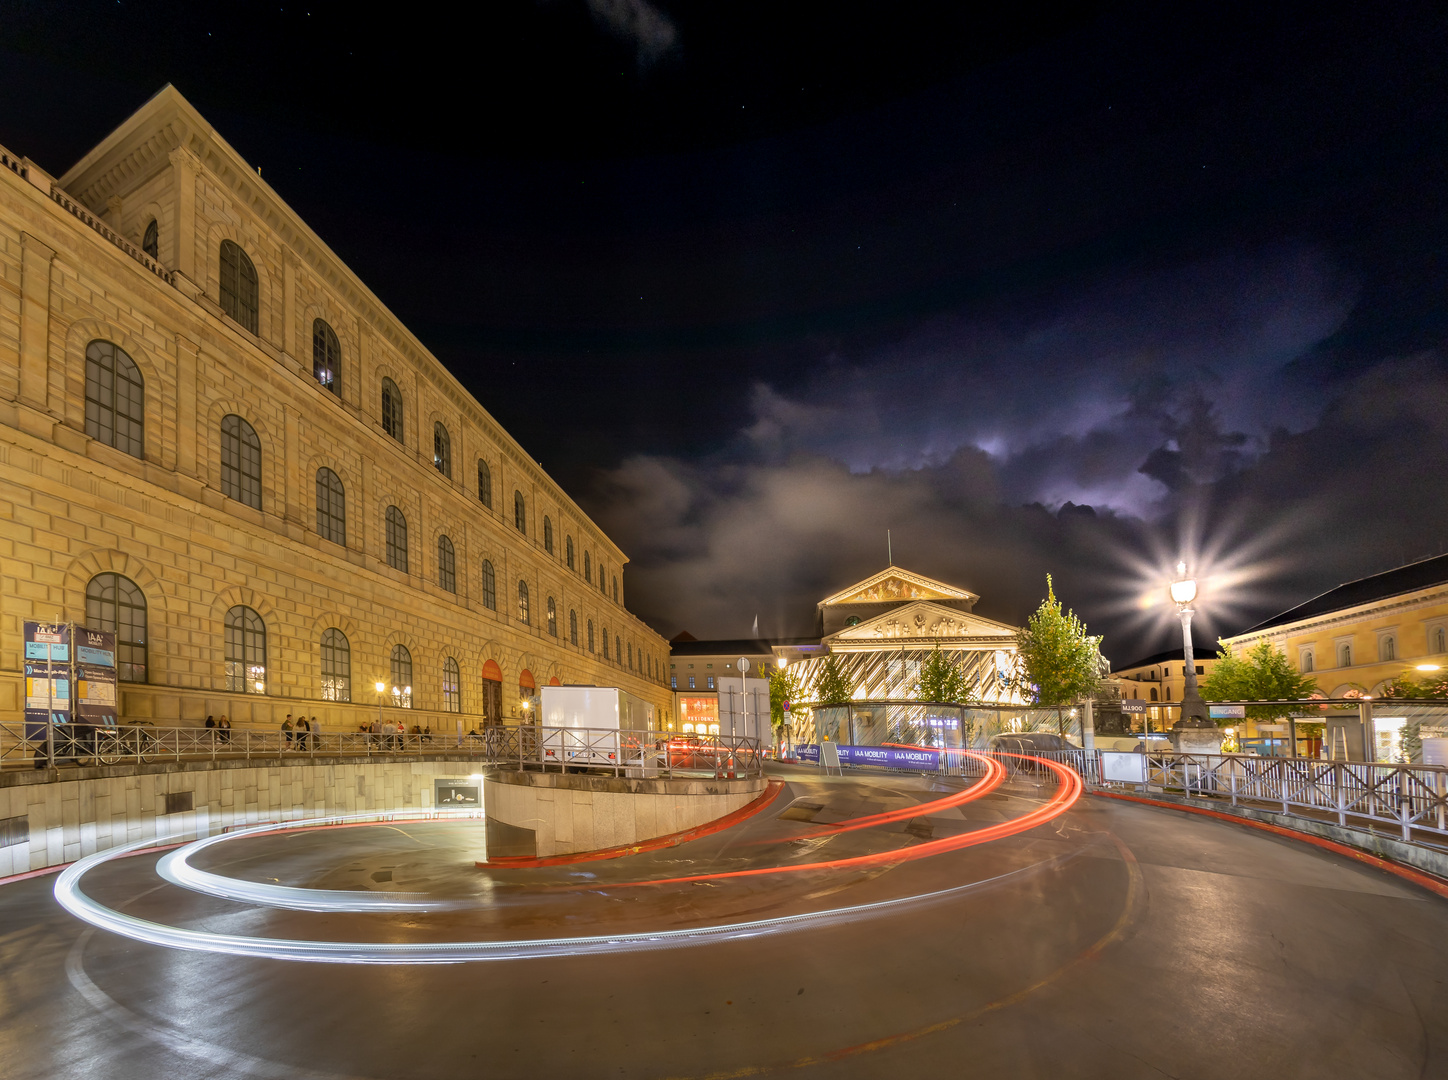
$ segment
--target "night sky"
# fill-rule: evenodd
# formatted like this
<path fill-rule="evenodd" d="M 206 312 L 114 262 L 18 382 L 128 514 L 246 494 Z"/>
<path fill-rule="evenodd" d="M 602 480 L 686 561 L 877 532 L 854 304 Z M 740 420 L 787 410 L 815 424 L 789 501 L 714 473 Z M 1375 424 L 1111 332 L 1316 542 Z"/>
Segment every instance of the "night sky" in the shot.
<path fill-rule="evenodd" d="M 1448 548 L 1448 9 L 1441 5 L 1016 4 L 994 15 L 962 6 L 549 0 L 427 10 L 338 4 L 23 3 L 10 0 L 0 17 L 0 143 L 59 174 L 165 83 L 174 83 L 630 555 L 629 606 L 667 635 L 726 636 L 809 633 L 817 599 L 884 566 L 888 528 L 899 564 L 982 593 L 981 614 L 1020 623 L 1040 599 L 1048 572 L 1118 665 L 1173 643 L 1162 586 L 1180 556 L 1205 579 L 1200 638 L 1211 640 L 1341 582 Z"/>

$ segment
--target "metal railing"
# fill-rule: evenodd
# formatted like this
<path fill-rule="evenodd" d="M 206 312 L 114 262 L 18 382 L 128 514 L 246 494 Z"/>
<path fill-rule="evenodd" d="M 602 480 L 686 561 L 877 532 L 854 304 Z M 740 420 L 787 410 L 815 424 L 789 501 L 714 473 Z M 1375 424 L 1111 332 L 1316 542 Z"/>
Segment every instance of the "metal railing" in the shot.
<path fill-rule="evenodd" d="M 1037 754 L 1071 765 L 1090 786 L 1181 794 L 1192 799 L 1260 810 L 1384 834 L 1404 842 L 1448 847 L 1448 767 L 1409 764 L 1387 764 L 1233 754 L 1216 755 L 1157 752 L 1142 754 L 1142 779 L 1140 783 L 1103 780 L 1101 751 L 1078 749 Z"/>
<path fill-rule="evenodd" d="M 355 757 L 363 759 L 405 755 L 446 755 L 500 768 L 582 770 L 630 776 L 755 777 L 762 775 L 763 760 L 757 741 L 742 737 L 679 734 L 674 732 L 542 727 L 485 727 L 461 736 L 386 730 L 375 732 L 320 732 L 137 725 L 107 727 L 78 724 L 57 725 L 53 732 L 54 761 L 48 757 L 49 746 L 43 724 L 0 723 L 0 768 L 42 768 L 51 765 L 104 765 L 198 760 Z"/>

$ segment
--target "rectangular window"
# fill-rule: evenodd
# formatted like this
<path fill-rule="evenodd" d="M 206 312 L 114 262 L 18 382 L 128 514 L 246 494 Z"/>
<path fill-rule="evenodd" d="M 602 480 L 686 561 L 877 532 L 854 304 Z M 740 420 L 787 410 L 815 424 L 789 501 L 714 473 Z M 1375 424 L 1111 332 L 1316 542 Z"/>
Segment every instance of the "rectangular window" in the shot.
<path fill-rule="evenodd" d="M 688 688 L 692 689 L 696 689 L 695 677 L 691 675 L 688 678 Z"/>
<path fill-rule="evenodd" d="M 678 681 L 676 675 L 670 675 L 670 683 L 671 689 L 677 690 L 678 686 Z"/>
<path fill-rule="evenodd" d="M 711 690 L 715 689 L 715 681 L 714 676 L 711 675 L 706 677 L 706 688 Z"/>

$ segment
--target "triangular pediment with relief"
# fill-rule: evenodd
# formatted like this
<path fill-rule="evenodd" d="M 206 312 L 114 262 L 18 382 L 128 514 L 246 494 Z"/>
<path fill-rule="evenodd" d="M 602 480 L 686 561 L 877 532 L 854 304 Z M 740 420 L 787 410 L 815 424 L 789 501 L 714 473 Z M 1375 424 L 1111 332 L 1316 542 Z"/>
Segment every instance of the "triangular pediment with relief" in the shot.
<path fill-rule="evenodd" d="M 978 600 L 978 595 L 896 567 L 891 567 L 822 601 L 820 606 L 868 602 L 899 602 L 913 600 Z"/>
<path fill-rule="evenodd" d="M 946 642 L 952 640 L 991 638 L 996 639 L 1015 635 L 1017 628 L 972 614 L 926 601 L 916 601 L 890 610 L 856 625 L 848 627 L 824 639 L 830 645 L 869 644 L 901 640 Z"/>

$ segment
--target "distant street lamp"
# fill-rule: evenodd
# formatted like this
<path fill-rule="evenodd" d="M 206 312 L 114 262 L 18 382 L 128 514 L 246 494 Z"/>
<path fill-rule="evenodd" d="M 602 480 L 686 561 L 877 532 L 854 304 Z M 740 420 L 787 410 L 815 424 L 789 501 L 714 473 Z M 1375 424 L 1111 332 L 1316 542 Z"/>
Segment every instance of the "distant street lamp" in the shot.
<path fill-rule="evenodd" d="M 378 696 L 378 703 L 379 713 L 378 726 L 380 731 L 383 720 L 383 703 L 386 684 L 380 680 L 375 683 L 375 690 Z"/>
<path fill-rule="evenodd" d="M 1186 575 L 1186 564 L 1180 561 L 1177 568 L 1179 577 L 1169 585 L 1171 600 L 1177 605 L 1183 633 L 1185 686 L 1181 703 L 1181 716 L 1172 731 L 1178 752 L 1220 753 L 1221 734 L 1209 714 L 1208 706 L 1200 695 L 1197 681 L 1191 632 L 1191 621 L 1194 611 L 1192 605 L 1198 594 L 1196 581 Z"/>

